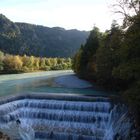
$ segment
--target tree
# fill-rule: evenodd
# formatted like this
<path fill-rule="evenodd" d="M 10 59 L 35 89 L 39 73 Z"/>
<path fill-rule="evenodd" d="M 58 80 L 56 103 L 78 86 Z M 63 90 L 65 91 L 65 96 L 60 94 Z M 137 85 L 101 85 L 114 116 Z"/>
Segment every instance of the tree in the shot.
<path fill-rule="evenodd" d="M 20 57 L 17 55 L 18 56 L 13 56 L 13 61 L 14 69 L 18 71 L 19 69 L 19 72 L 22 68 L 23 63 Z"/>
<path fill-rule="evenodd" d="M 51 62 L 49 58 L 47 58 L 45 63 L 46 63 L 47 66 L 51 66 Z"/>
<path fill-rule="evenodd" d="M 75 63 L 73 67 L 75 68 L 75 71 L 77 71 L 80 77 L 94 77 L 95 79 L 96 63 L 96 51 L 97 49 L 100 45 L 101 37 L 101 33 L 100 33 L 98 28 L 96 27 L 94 27 L 92 31 L 91 31 L 89 36 L 84 46 L 81 46 L 79 53 L 76 54 L 75 59 L 74 58 Z"/>
<path fill-rule="evenodd" d="M 139 16 L 140 10 L 140 1 L 138 0 L 117 0 L 116 4 L 113 4 L 114 9 L 115 8 L 114 12 L 122 15 L 123 17 L 123 21 L 124 27 L 130 26 L 133 22 L 134 20 L 134 16 L 135 18 L 138 14 Z"/>
<path fill-rule="evenodd" d="M 46 68 L 46 59 L 45 58 L 41 58 L 40 61 L 40 68 L 41 70 L 45 70 Z"/>
<path fill-rule="evenodd" d="M 3 65 L 4 53 L 0 51 L 0 71 L 4 70 L 3 69 Z"/>
<path fill-rule="evenodd" d="M 21 57 L 17 56 L 6 55 L 3 61 L 4 65 L 4 70 L 8 72 L 17 72 L 22 70 L 22 67 L 23 63 L 20 58 Z"/>
<path fill-rule="evenodd" d="M 75 73 L 80 74 L 81 70 L 81 66 L 82 68 L 80 61 L 81 63 L 81 57 L 83 52 L 82 47 L 83 49 L 82 45 L 81 47 L 77 53 L 75 55 L 73 59 L 73 62 L 72 67 Z"/>
<path fill-rule="evenodd" d="M 33 71 L 35 69 L 35 65 L 39 65 L 34 63 L 37 61 L 35 61 L 35 57 L 33 56 L 29 56 L 31 57 L 24 55 L 22 58 L 23 65 L 23 69 L 26 71 Z"/>
<path fill-rule="evenodd" d="M 40 65 L 40 58 L 36 58 L 38 57 L 34 58 L 34 69 L 39 70 L 40 67 L 39 63 Z"/>
<path fill-rule="evenodd" d="M 71 69 L 72 65 L 72 61 L 71 58 L 67 58 L 66 61 L 67 65 L 67 69 Z"/>
<path fill-rule="evenodd" d="M 100 84 L 112 87 L 116 87 L 117 80 L 115 79 L 114 78 L 112 74 L 113 69 L 119 65 L 120 61 L 119 54 L 119 50 L 121 46 L 123 39 L 123 33 L 122 31 L 116 22 L 117 21 L 113 21 L 112 26 L 111 24 L 111 29 L 105 33 L 103 37 L 102 46 L 98 48 L 96 55 L 97 69 L 97 80 Z"/>
<path fill-rule="evenodd" d="M 50 58 L 50 63 L 52 68 L 53 67 L 57 65 L 57 59 L 55 58 Z"/>
<path fill-rule="evenodd" d="M 122 61 L 121 61 L 120 65 L 116 68 L 114 68 L 113 74 L 115 75 L 113 76 L 120 78 L 129 82 L 129 83 L 133 83 L 133 81 L 140 80 L 140 15 L 138 15 L 134 23 L 130 26 L 128 30 L 126 31 L 125 36 L 124 42 L 120 50 L 120 57 Z"/>

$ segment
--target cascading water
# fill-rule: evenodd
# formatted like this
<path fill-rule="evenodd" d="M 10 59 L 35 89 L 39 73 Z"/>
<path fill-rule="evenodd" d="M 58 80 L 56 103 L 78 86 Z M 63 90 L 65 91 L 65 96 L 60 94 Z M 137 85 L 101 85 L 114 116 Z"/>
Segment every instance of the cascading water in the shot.
<path fill-rule="evenodd" d="M 57 99 L 57 97 L 53 98 L 53 97 L 49 98 L 45 96 L 45 97 L 40 98 L 32 96 L 28 97 L 24 97 L 8 99 L 7 101 L 3 101 L 0 106 L 0 131 L 7 134 L 12 139 L 35 140 L 33 139 L 40 140 L 52 139 L 59 140 L 130 140 L 129 135 L 130 137 L 130 132 L 132 127 L 132 123 L 128 117 L 127 113 L 127 109 L 123 106 L 119 105 L 112 105 L 109 99 L 104 97 L 93 97 L 75 96 L 71 96 L 65 97 L 62 96 Z M 17 120 L 21 120 L 19 124 L 17 124 Z"/>

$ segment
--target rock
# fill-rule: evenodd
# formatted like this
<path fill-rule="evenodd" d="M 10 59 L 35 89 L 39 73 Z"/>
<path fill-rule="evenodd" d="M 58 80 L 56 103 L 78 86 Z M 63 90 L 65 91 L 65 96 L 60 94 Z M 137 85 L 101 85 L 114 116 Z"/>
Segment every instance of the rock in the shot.
<path fill-rule="evenodd" d="M 1 132 L 0 133 L 0 140 L 10 140 L 10 138 L 6 135 Z"/>

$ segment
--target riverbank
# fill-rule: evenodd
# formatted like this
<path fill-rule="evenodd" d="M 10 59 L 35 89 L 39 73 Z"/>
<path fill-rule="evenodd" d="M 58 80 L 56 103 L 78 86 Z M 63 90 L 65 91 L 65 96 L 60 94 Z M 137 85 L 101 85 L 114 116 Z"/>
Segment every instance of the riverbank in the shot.
<path fill-rule="evenodd" d="M 53 75 L 54 76 L 57 74 L 63 74 L 61 75 L 69 73 L 73 73 L 73 71 L 71 70 L 59 70 L 57 71 L 45 71 L 31 72 L 26 73 L 12 74 L 6 74 L 0 75 L 0 81 L 12 80 L 10 79 L 14 80 L 21 79 L 29 78 L 40 77 Z"/>
<path fill-rule="evenodd" d="M 0 133 L 0 140 L 10 140 L 10 138 L 6 135 L 1 132 Z"/>
<path fill-rule="evenodd" d="M 68 88 L 90 88 L 94 86 L 87 81 L 80 79 L 75 75 L 71 74 L 72 75 L 66 75 L 58 77 L 57 76 L 54 80 L 55 83 Z"/>

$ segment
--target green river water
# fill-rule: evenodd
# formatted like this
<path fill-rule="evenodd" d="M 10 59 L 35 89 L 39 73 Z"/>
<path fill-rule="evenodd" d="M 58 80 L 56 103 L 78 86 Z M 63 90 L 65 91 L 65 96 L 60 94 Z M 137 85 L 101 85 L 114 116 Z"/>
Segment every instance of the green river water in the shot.
<path fill-rule="evenodd" d="M 4 96 L 17 94 L 32 93 L 37 93 L 39 94 L 41 92 L 48 94 L 46 93 L 58 93 L 58 94 L 63 93 L 67 93 L 86 94 L 94 94 L 92 95 L 98 94 L 96 95 L 102 94 L 106 94 L 105 92 L 96 88 L 96 86 L 86 88 L 72 87 L 68 87 L 55 82 L 55 79 L 60 78 L 64 76 L 66 77 L 70 76 L 74 76 L 74 73 L 70 70 L 66 70 L 68 71 L 56 71 L 42 72 L 28 73 L 20 74 L 16 74 L 0 75 L 0 96 Z M 74 83 L 73 82 L 74 78 L 68 81 L 65 79 L 64 84 L 65 82 L 69 82 L 68 84 Z M 79 79 L 78 83 L 79 85 L 81 81 Z"/>

